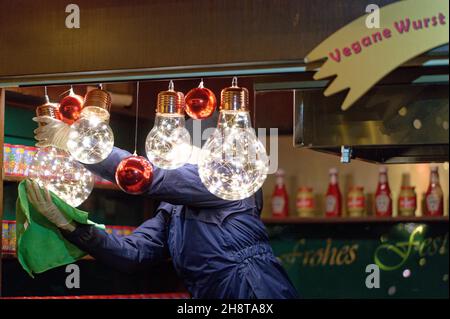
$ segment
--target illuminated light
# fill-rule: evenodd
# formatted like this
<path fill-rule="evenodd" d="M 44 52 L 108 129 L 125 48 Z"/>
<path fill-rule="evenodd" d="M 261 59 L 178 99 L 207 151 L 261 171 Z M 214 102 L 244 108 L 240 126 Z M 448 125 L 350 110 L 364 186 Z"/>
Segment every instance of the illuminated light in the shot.
<path fill-rule="evenodd" d="M 403 117 L 407 115 L 408 109 L 407 111 L 407 107 L 403 107 L 398 110 L 398 114 Z"/>
<path fill-rule="evenodd" d="M 110 127 L 106 125 L 106 129 L 101 129 L 96 125 L 92 126 L 92 121 L 83 117 L 73 124 L 70 131 L 67 146 L 70 153 L 76 160 L 86 164 L 94 164 L 103 161 L 112 151 L 114 144 L 114 136 Z"/>
<path fill-rule="evenodd" d="M 388 295 L 391 296 L 395 295 L 397 291 L 396 286 L 391 286 L 388 290 Z"/>
<path fill-rule="evenodd" d="M 425 227 L 423 226 L 425 225 L 421 225 L 417 227 L 417 232 L 421 234 L 423 233 Z"/>
<path fill-rule="evenodd" d="M 419 265 L 422 266 L 424 266 L 426 263 L 426 259 L 425 258 L 421 258 L 419 261 Z"/>
<path fill-rule="evenodd" d="M 199 157 L 199 175 L 206 188 L 215 195 L 226 200 L 238 200 L 246 198 L 254 194 L 262 185 L 267 177 L 269 160 L 265 148 L 256 136 L 255 132 L 251 125 L 250 116 L 248 110 L 248 91 L 237 86 L 237 81 L 234 77 L 232 86 L 222 90 L 220 111 L 217 129 L 210 136 L 203 147 Z"/>
<path fill-rule="evenodd" d="M 404 278 L 409 278 L 411 275 L 411 271 L 409 269 L 405 269 L 402 274 Z"/>
<path fill-rule="evenodd" d="M 444 130 L 448 130 L 449 128 L 449 122 L 447 121 L 443 121 L 442 126 Z"/>
<path fill-rule="evenodd" d="M 418 130 L 422 128 L 422 121 L 421 123 L 420 119 L 415 119 L 413 122 L 413 127 Z"/>
<path fill-rule="evenodd" d="M 174 91 L 173 81 L 170 81 L 169 90 L 158 93 L 157 112 L 153 128 L 147 136 L 145 146 L 147 157 L 152 164 L 163 169 L 175 169 L 187 163 L 191 156 L 192 150 L 191 137 L 188 130 L 185 128 L 184 107 L 184 95 L 180 92 Z"/>
<path fill-rule="evenodd" d="M 42 187 L 46 188 L 71 206 L 76 207 L 82 204 L 90 195 L 94 186 L 94 176 L 81 164 L 73 160 L 67 152 L 53 147 L 40 148 L 35 155 L 31 164 L 30 169 L 29 177 L 38 183 Z M 64 165 L 54 165 L 59 162 L 64 162 Z"/>
<path fill-rule="evenodd" d="M 84 106 L 79 119 L 75 123 L 71 125 L 67 147 L 71 155 L 78 161 L 85 164 L 94 164 L 103 161 L 112 151 L 114 144 L 114 135 L 108 123 L 109 119 L 109 109 L 111 105 L 111 97 L 107 92 L 101 89 L 94 89 L 86 94 Z"/>

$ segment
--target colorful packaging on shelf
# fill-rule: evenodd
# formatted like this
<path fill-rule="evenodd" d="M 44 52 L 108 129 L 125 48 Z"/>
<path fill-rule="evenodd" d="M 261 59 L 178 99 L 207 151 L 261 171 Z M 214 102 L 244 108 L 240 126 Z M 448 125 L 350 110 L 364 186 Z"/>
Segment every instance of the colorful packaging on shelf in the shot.
<path fill-rule="evenodd" d="M 398 201 L 398 212 L 399 216 L 415 216 L 415 212 L 417 207 L 417 197 L 414 186 L 402 186 Z"/>
<path fill-rule="evenodd" d="M 16 226 L 14 221 L 3 221 L 2 226 L 2 252 L 5 253 L 10 254 L 14 254 L 16 249 Z"/>
<path fill-rule="evenodd" d="M 7 174 L 12 175 L 13 173 L 16 161 L 14 155 L 15 154 L 13 151 L 13 146 L 9 144 L 4 144 L 4 163 L 3 163 L 5 174 Z"/>
<path fill-rule="evenodd" d="M 360 217 L 364 215 L 366 206 L 365 201 L 364 188 L 360 186 L 355 186 L 351 188 L 350 189 L 347 199 L 347 203 L 348 215 L 351 217 Z"/>
<path fill-rule="evenodd" d="M 15 253 L 16 249 L 16 226 L 15 222 L 12 222 L 12 221 L 8 223 L 8 234 L 9 242 L 7 248 L 7 250 L 11 253 Z"/>
<path fill-rule="evenodd" d="M 5 222 L 3 222 L 2 225 L 2 252 L 5 253 L 9 251 L 10 244 L 9 243 L 9 223 Z"/>
<path fill-rule="evenodd" d="M 26 146 L 24 149 L 24 154 L 21 162 L 23 166 L 23 174 L 24 176 L 28 176 L 30 167 L 33 160 L 34 156 L 37 152 L 37 148 L 36 147 Z"/>
<path fill-rule="evenodd" d="M 297 208 L 297 212 L 300 217 L 311 217 L 314 215 L 315 207 L 315 202 L 313 190 L 311 187 L 301 187 L 298 189 L 297 196 L 296 206 Z"/>
<path fill-rule="evenodd" d="M 106 231 L 108 234 L 112 234 L 120 237 L 129 235 L 134 231 L 135 227 L 127 226 L 106 226 Z"/>
<path fill-rule="evenodd" d="M 18 176 L 28 176 L 28 172 L 33 158 L 37 150 L 37 148 L 29 146 L 17 145 L 8 144 L 4 144 L 4 161 L 3 165 L 5 174 L 9 175 Z"/>
<path fill-rule="evenodd" d="M 11 149 L 11 150 L 13 154 L 14 161 L 13 159 L 14 166 L 12 171 L 12 175 L 19 176 L 23 175 L 24 171 L 25 171 L 24 166 L 22 160 L 24 156 L 25 151 L 25 147 L 20 145 L 13 145 Z"/>
<path fill-rule="evenodd" d="M 109 181 L 100 177 L 100 176 L 95 175 L 94 177 L 95 179 L 95 184 L 106 185 L 111 185 L 114 184 Z"/>

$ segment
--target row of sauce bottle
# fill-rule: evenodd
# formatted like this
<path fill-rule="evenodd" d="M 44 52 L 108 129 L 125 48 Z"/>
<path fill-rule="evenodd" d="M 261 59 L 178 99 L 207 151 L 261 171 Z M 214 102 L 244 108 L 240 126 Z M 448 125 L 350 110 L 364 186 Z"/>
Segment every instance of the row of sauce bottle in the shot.
<path fill-rule="evenodd" d="M 424 205 L 424 216 L 440 216 L 444 215 L 443 192 L 439 182 L 438 167 L 431 167 L 430 172 L 430 182 L 425 196 Z M 378 184 L 375 196 L 375 215 L 379 217 L 389 217 L 393 215 L 393 200 L 391 191 L 389 185 L 387 171 L 387 167 L 380 167 Z M 325 217 L 341 217 L 343 213 L 343 200 L 338 181 L 338 171 L 335 167 L 329 170 L 329 183 L 325 199 Z M 285 217 L 289 216 L 288 194 L 284 182 L 284 171 L 278 170 L 276 178 L 276 185 L 272 197 L 272 217 Z M 360 186 L 354 186 L 349 189 L 346 200 L 347 214 L 353 217 L 362 216 L 366 210 L 366 198 L 364 192 L 364 188 Z M 397 204 L 399 216 L 414 216 L 417 208 L 417 195 L 413 186 L 403 185 L 399 194 Z M 314 214 L 315 208 L 315 197 L 312 188 L 308 187 L 300 187 L 298 191 L 296 204 L 297 208 L 297 213 L 301 216 L 309 216 Z"/>

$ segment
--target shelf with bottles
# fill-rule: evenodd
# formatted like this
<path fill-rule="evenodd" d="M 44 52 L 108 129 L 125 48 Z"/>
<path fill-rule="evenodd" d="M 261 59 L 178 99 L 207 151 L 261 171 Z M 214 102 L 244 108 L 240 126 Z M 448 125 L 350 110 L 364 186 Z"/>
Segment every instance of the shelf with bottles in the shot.
<path fill-rule="evenodd" d="M 29 146 L 8 144 L 4 144 L 4 161 L 3 166 L 5 174 L 4 175 L 4 181 L 9 182 L 20 182 L 28 177 L 29 169 L 31 165 L 32 160 L 37 151 L 36 147 Z M 118 186 L 99 177 L 95 176 L 95 188 L 104 189 L 115 190 L 119 190 Z"/>
<path fill-rule="evenodd" d="M 406 221 L 431 221 L 448 220 L 444 208 L 444 193 L 439 180 L 438 167 L 433 164 L 430 168 L 429 182 L 425 192 L 421 193 L 422 197 L 418 200 L 415 187 L 411 186 L 409 178 L 404 178 L 399 186 L 400 192 L 395 194 L 390 190 L 387 167 L 381 165 L 378 169 L 378 181 L 376 189 L 373 193 L 366 193 L 363 187 L 350 184 L 345 192 L 341 192 L 339 185 L 338 172 L 336 168 L 329 169 L 329 183 L 326 193 L 314 193 L 311 187 L 299 186 L 295 201 L 295 214 L 292 214 L 292 209 L 289 205 L 289 195 L 284 184 L 284 171 L 277 171 L 275 188 L 272 194 L 272 210 L 269 218 L 263 218 L 267 223 L 278 222 L 287 219 L 293 222 L 337 222 Z M 320 211 L 324 213 L 319 215 Z"/>
<path fill-rule="evenodd" d="M 16 221 L 11 221 L 5 220 L 2 224 L 3 231 L 2 232 L 2 258 L 16 258 Z M 107 225 L 105 229 L 107 233 L 116 235 L 120 237 L 130 235 L 134 231 L 135 227 L 127 226 L 121 226 L 117 225 L 113 226 Z M 93 260 L 94 258 L 88 255 L 82 259 L 89 260 Z"/>
<path fill-rule="evenodd" d="M 341 223 L 343 224 L 350 223 L 417 223 L 440 222 L 449 223 L 449 216 L 409 216 L 387 217 L 366 216 L 364 217 L 297 217 L 291 216 L 293 217 L 278 218 L 280 217 L 263 217 L 262 220 L 265 224 L 269 225 L 274 224 L 314 224 L 337 223 Z"/>

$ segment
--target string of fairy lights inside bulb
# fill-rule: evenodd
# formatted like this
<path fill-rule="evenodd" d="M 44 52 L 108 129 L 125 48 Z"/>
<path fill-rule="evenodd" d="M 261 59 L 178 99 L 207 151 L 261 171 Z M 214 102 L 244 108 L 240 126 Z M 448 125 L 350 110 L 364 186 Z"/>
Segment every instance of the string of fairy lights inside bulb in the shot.
<path fill-rule="evenodd" d="M 38 116 L 44 115 L 69 125 L 66 151 L 53 145 L 46 145 L 40 148 L 35 157 L 30 171 L 32 176 L 42 187 L 46 187 L 72 206 L 78 206 L 87 199 L 94 186 L 94 176 L 82 165 L 99 163 L 106 159 L 113 150 L 114 142 L 114 133 L 109 125 L 111 102 L 111 95 L 101 85 L 87 92 L 84 98 L 75 93 L 72 86 L 58 104 L 50 102 L 45 88 L 45 103 L 35 109 Z M 236 76 L 230 86 L 222 90 L 219 108 L 219 117 L 217 127 L 203 146 L 196 162 L 200 179 L 209 192 L 225 200 L 239 200 L 251 196 L 263 185 L 268 172 L 269 160 L 264 146 L 257 137 L 255 131 L 252 127 L 248 106 L 249 95 L 248 90 L 238 86 Z M 159 93 L 157 98 L 155 122 L 145 141 L 146 158 L 137 154 L 138 121 L 139 111 L 139 81 L 136 87 L 136 103 L 135 149 L 133 154 L 123 160 L 116 169 L 116 182 L 123 191 L 132 194 L 140 194 L 150 190 L 154 168 L 170 170 L 178 168 L 190 162 L 193 148 L 189 131 L 185 127 L 185 115 L 197 120 L 207 119 L 216 111 L 217 100 L 213 92 L 205 86 L 202 78 L 198 87 L 192 89 L 185 95 L 175 90 L 174 82 L 170 80 L 167 90 Z M 39 123 L 40 128 L 47 123 Z"/>

